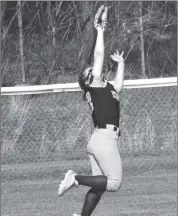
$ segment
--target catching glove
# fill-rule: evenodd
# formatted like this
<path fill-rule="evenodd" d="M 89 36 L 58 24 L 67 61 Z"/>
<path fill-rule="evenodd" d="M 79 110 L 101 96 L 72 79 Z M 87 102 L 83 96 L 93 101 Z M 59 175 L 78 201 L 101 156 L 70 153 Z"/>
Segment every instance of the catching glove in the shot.
<path fill-rule="evenodd" d="M 95 16 L 94 21 L 94 27 L 97 29 L 99 27 L 103 29 L 104 30 L 106 30 L 107 24 L 107 20 L 108 8 L 103 5 L 98 9 L 98 10 Z"/>

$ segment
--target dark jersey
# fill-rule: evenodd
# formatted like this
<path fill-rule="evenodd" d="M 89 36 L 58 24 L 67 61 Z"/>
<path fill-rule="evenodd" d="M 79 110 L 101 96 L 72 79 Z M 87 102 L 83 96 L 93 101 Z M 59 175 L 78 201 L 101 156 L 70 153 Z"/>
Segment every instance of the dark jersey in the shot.
<path fill-rule="evenodd" d="M 108 82 L 107 83 L 106 87 L 102 88 L 103 87 L 89 87 L 89 91 L 91 99 L 92 107 L 92 116 L 95 128 L 97 126 L 111 124 L 116 126 L 119 127 L 120 109 L 119 99 L 118 94 L 114 88 L 113 85 Z"/>

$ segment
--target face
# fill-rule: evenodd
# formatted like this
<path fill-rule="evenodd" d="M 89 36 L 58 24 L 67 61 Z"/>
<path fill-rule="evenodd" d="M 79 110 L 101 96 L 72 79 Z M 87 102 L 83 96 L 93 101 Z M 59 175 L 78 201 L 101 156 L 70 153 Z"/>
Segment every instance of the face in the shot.
<path fill-rule="evenodd" d="M 91 84 L 90 83 L 90 81 L 92 74 L 92 67 L 88 67 L 90 68 L 86 68 L 84 71 L 84 77 L 86 78 L 85 83 L 87 85 Z"/>
<path fill-rule="evenodd" d="M 90 67 L 86 68 L 79 76 L 79 79 L 78 79 L 80 87 L 84 90 L 90 83 L 92 76 L 92 67 Z"/>

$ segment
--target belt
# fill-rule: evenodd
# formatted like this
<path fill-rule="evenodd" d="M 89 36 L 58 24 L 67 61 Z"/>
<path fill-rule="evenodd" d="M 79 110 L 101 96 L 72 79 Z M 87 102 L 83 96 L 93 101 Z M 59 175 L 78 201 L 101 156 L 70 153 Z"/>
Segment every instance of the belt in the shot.
<path fill-rule="evenodd" d="M 96 128 L 101 129 L 109 129 L 116 132 L 119 132 L 119 128 L 117 126 L 110 124 L 100 124 L 102 125 L 97 125 Z"/>

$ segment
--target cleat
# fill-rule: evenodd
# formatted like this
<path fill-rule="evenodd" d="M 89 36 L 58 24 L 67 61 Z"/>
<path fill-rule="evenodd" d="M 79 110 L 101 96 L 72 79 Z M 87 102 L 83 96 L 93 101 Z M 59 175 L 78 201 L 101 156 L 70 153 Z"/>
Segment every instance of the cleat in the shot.
<path fill-rule="evenodd" d="M 75 178 L 76 173 L 74 171 L 70 170 L 65 174 L 65 177 L 63 181 L 61 181 L 61 183 L 59 185 L 58 191 L 58 195 L 61 196 L 67 191 L 74 186 L 76 186 L 77 188 L 78 184 L 78 183 L 76 179 Z"/>

